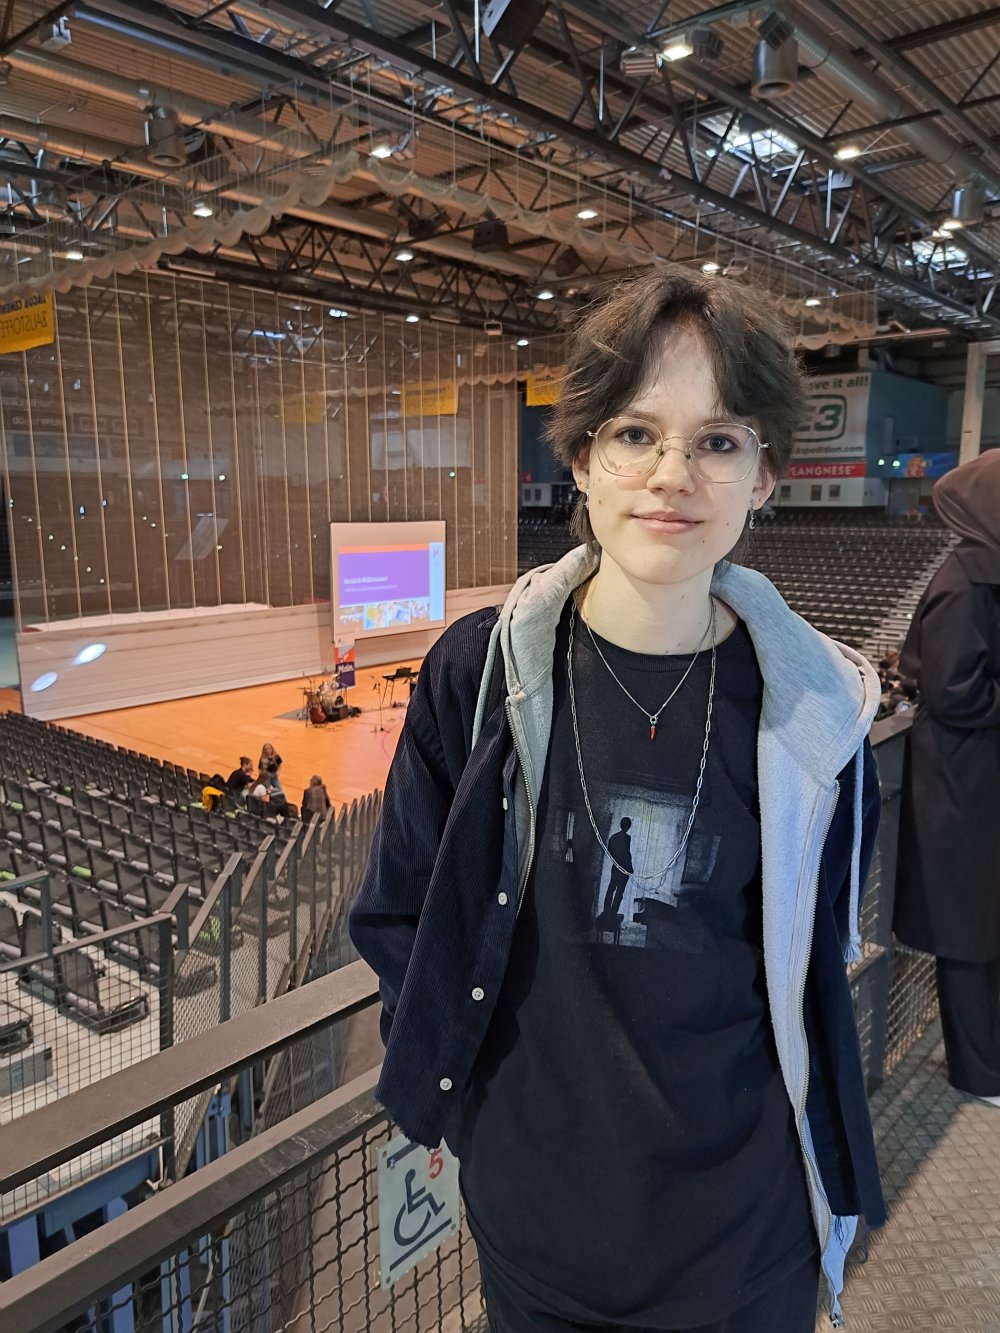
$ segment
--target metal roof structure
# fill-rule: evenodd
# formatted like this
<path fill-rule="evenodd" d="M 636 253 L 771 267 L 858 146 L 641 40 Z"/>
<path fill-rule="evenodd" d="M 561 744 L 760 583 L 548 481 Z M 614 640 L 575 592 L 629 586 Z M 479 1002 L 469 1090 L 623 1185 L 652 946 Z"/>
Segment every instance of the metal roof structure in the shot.
<path fill-rule="evenodd" d="M 761 280 L 794 321 L 807 348 L 945 330 L 969 339 L 997 339 L 1000 317 L 1000 8 L 981 0 L 797 0 L 647 3 L 589 0 L 89 0 L 82 3 L 6 0 L 0 32 L 0 301 L 49 284 L 65 290 L 139 267 L 195 273 L 358 308 L 378 309 L 537 335 L 553 331 L 598 282 L 640 264 L 669 259 Z"/>

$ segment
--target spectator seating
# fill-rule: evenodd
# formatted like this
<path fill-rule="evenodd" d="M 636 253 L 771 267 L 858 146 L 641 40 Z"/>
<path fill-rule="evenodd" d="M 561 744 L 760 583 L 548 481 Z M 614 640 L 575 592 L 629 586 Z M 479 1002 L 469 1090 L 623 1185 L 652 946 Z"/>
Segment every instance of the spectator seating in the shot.
<path fill-rule="evenodd" d="M 950 531 L 933 516 L 890 518 L 880 510 L 800 510 L 776 508 L 770 521 L 761 518 L 754 529 L 744 563 L 761 571 L 775 583 L 792 608 L 820 630 L 860 650 L 878 629 L 922 582 L 952 542 Z M 519 517 L 518 573 L 557 560 L 576 543 L 564 517 L 533 511 Z"/>

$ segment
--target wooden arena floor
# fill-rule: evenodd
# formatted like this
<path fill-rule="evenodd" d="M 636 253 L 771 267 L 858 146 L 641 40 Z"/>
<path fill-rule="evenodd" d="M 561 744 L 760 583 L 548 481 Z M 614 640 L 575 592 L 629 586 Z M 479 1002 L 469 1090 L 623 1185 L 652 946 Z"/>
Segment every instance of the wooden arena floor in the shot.
<path fill-rule="evenodd" d="M 349 802 L 383 786 L 405 715 L 404 707 L 383 708 L 381 732 L 373 678 L 392 672 L 397 664 L 419 667 L 419 659 L 359 670 L 357 686 L 348 692 L 348 702 L 362 709 L 362 716 L 320 726 L 309 725 L 295 716 L 302 705 L 306 679 L 292 680 L 137 707 L 61 719 L 62 726 L 207 773 L 227 774 L 237 766 L 240 754 L 248 754 L 256 765 L 263 744 L 270 740 L 282 756 L 281 781 L 288 799 L 298 805 L 311 774 L 321 774 L 334 803 Z M 394 690 L 397 702 L 409 698 L 405 681 Z M 12 692 L 0 693 L 0 706 L 17 707 L 2 696 Z"/>

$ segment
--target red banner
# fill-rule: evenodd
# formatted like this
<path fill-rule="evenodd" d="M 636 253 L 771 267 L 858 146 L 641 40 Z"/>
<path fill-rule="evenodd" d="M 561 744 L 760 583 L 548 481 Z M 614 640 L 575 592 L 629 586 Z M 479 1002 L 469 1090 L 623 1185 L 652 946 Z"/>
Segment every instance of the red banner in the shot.
<path fill-rule="evenodd" d="M 864 477 L 866 473 L 866 463 L 862 461 L 850 462 L 823 462 L 791 464 L 783 477 L 788 480 L 803 479 L 828 479 L 850 477 Z"/>

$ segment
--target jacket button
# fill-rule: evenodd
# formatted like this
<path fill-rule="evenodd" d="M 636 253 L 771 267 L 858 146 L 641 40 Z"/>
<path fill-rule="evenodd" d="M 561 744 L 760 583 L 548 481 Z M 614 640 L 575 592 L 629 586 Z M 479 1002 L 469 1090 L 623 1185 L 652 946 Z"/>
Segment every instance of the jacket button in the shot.
<path fill-rule="evenodd" d="M 509 807 L 508 801 L 505 796 L 502 801 L 502 807 L 504 811 L 507 811 Z"/>
<path fill-rule="evenodd" d="M 506 906 L 508 902 L 508 895 L 504 892 L 499 892 L 497 899 L 499 906 Z"/>
<path fill-rule="evenodd" d="M 446 1092 L 452 1090 L 452 1079 L 445 1077 L 440 1080 L 439 1085 L 439 1089 Z"/>
<path fill-rule="evenodd" d="M 476 986 L 471 993 L 472 999 L 477 1002 L 483 1000 L 484 996 L 484 990 L 480 987 Z"/>

